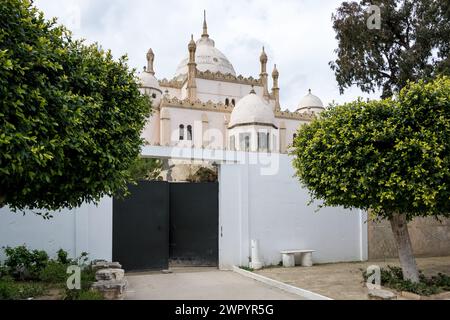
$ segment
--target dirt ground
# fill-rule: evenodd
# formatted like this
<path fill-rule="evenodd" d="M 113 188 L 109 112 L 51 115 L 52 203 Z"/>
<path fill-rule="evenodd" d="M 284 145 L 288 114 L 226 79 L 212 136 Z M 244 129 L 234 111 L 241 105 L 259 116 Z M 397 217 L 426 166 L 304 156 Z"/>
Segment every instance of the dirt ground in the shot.
<path fill-rule="evenodd" d="M 368 266 L 373 265 L 384 267 L 388 265 L 399 266 L 398 259 L 388 259 L 390 260 L 363 262 L 326 264 L 318 265 L 308 268 L 303 267 L 287 268 L 279 267 L 260 270 L 255 272 L 261 275 L 329 297 L 333 299 L 344 300 L 364 300 L 368 299 L 368 290 L 363 282 L 362 271 L 367 269 Z M 423 271 L 426 276 L 430 276 L 435 275 L 440 272 L 450 275 L 450 256 L 446 257 L 418 258 L 417 262 L 419 269 Z M 430 297 L 436 299 L 450 299 L 450 293 L 444 293 L 442 294 Z"/>

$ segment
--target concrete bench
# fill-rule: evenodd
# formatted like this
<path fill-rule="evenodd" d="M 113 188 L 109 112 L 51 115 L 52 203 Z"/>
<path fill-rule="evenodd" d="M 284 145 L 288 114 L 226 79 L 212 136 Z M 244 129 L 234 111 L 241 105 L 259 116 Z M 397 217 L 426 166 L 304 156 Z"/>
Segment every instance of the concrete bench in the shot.
<path fill-rule="evenodd" d="M 307 267 L 311 267 L 313 265 L 312 258 L 312 253 L 316 251 L 314 250 L 283 250 L 285 251 L 281 251 L 282 257 L 282 262 L 284 267 L 295 267 L 295 254 L 301 254 L 301 266 Z"/>

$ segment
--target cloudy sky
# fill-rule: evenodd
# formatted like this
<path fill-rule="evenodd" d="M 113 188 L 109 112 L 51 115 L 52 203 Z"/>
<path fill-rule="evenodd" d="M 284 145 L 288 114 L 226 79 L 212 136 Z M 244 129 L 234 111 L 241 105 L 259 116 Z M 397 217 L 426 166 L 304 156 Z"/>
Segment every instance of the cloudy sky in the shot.
<path fill-rule="evenodd" d="M 146 64 L 146 51 L 151 47 L 155 53 L 155 69 L 157 78 L 172 78 L 179 63 L 187 54 L 187 47 L 191 33 L 198 39 L 202 32 L 203 9 L 207 9 L 208 30 L 211 38 L 215 40 L 217 48 L 225 54 L 233 65 L 237 73 L 246 76 L 259 77 L 259 57 L 262 46 L 266 46 L 266 51 L 269 57 L 269 70 L 271 71 L 275 62 L 280 73 L 281 103 L 283 109 L 294 110 L 309 88 L 327 104 L 334 100 L 339 103 L 354 100 L 359 96 L 370 97 L 353 87 L 340 96 L 333 73 L 327 63 L 335 58 L 333 51 L 337 46 L 331 20 L 331 15 L 342 1 L 332 0 L 227 0 L 223 1 L 189 0 L 38 0 L 34 3 L 49 17 L 56 17 L 73 31 L 76 38 L 85 38 L 88 43 L 97 42 L 105 48 L 110 48 L 116 57 L 127 53 L 130 66 L 139 70 Z M 373 94 L 369 96 L 376 99 L 379 94 Z"/>

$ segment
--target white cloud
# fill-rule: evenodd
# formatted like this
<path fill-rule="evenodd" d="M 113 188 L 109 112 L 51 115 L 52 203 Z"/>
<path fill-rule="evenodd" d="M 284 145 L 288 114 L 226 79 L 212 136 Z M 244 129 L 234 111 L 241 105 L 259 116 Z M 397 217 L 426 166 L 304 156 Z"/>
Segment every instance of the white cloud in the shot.
<path fill-rule="evenodd" d="M 352 88 L 340 96 L 333 73 L 327 63 L 335 58 L 333 51 L 337 45 L 331 21 L 331 14 L 339 5 L 341 1 L 285 0 L 208 1 L 204 0 L 195 1 L 169 0 L 162 1 L 136 0 L 35 0 L 36 6 L 43 10 L 47 17 L 57 16 L 61 22 L 72 27 L 75 37 L 83 38 L 90 42 L 98 42 L 105 48 L 110 48 L 116 57 L 128 53 L 131 66 L 140 70 L 146 63 L 145 56 L 148 48 L 152 47 L 156 55 L 155 67 L 158 78 L 172 78 L 178 64 L 187 53 L 187 44 L 192 32 L 197 39 L 201 35 L 203 9 L 207 10 L 209 34 L 216 41 L 216 45 L 231 61 L 237 73 L 255 77 L 259 76 L 259 57 L 263 44 L 269 57 L 269 71 L 276 62 L 280 75 L 281 99 L 282 107 L 293 110 L 310 87 L 327 104 L 334 100 L 338 102 L 352 101 L 359 96 L 369 97 L 356 88 Z M 375 99 L 378 95 L 369 95 Z"/>

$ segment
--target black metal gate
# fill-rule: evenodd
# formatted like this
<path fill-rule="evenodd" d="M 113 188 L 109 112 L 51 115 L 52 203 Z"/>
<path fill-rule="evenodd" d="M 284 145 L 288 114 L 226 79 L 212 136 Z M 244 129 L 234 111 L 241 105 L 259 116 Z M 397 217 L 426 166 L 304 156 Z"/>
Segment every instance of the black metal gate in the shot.
<path fill-rule="evenodd" d="M 141 182 L 136 186 L 129 186 L 130 195 L 124 198 L 114 198 L 113 205 L 113 259 L 120 262 L 127 271 L 160 270 L 169 268 L 169 260 L 176 265 L 218 266 L 218 183 L 179 183 L 157 182 Z"/>
<path fill-rule="evenodd" d="M 141 182 L 136 186 L 133 185 L 129 186 L 130 195 L 123 199 L 119 198 L 114 198 L 113 203 L 113 259 L 120 262 L 125 270 L 129 271 L 152 270 L 152 269 L 161 270 L 168 268 L 169 250 L 169 184 L 166 182 Z"/>
<path fill-rule="evenodd" d="M 218 266 L 218 230 L 219 226 L 218 217 L 218 183 L 172 183 L 170 186 L 170 255 L 171 263 L 178 265 L 213 266 Z"/>

